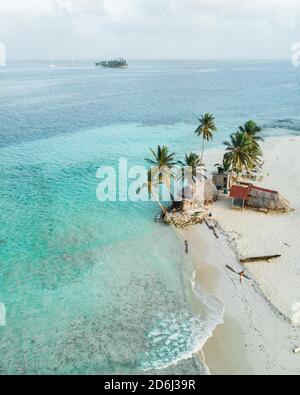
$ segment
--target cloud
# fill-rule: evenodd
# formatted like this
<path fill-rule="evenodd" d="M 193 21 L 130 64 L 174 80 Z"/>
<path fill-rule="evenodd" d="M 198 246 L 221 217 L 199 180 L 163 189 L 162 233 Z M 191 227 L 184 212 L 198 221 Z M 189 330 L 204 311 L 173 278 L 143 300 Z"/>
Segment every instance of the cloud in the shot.
<path fill-rule="evenodd" d="M 55 1 L 51 0 L 29 0 L 23 1 L 25 0 L 0 0 L 0 16 L 6 16 L 17 15 L 25 17 L 30 17 L 32 18 L 42 14 L 48 14 L 52 12 Z"/>
<path fill-rule="evenodd" d="M 167 51 L 169 57 L 172 49 L 174 57 L 178 56 L 180 50 L 186 54 L 190 46 L 190 58 L 197 48 L 210 52 L 209 56 L 214 57 L 209 47 L 213 44 L 220 55 L 220 49 L 230 45 L 235 48 L 236 56 L 243 53 L 242 47 L 247 46 L 253 52 L 250 57 L 255 57 L 267 51 L 271 56 L 282 56 L 290 47 L 293 40 L 299 40 L 300 2 L 295 0 L 129 0 L 0 0 L 0 39 L 7 42 L 17 56 L 23 56 L 25 51 L 24 45 L 31 44 L 26 49 L 26 53 L 39 56 L 47 56 L 51 53 L 63 51 L 69 56 L 75 47 L 76 39 L 78 51 L 84 56 L 92 55 L 95 48 L 101 48 L 108 55 L 112 46 L 117 53 L 120 47 L 131 56 L 138 58 L 147 52 L 142 48 L 147 46 L 160 57 Z M 268 48 L 267 43 L 271 40 L 278 42 L 276 48 Z M 254 52 L 255 41 L 257 47 Z M 234 54 L 231 47 L 230 54 Z"/>
<path fill-rule="evenodd" d="M 296 19 L 300 14 L 300 5 L 298 0 L 228 0 L 61 0 L 60 4 L 72 13 L 80 11 L 92 15 L 99 10 L 105 11 L 106 17 L 113 21 L 126 22 L 130 22 L 139 18 L 150 19 L 153 17 L 163 18 L 168 14 L 170 18 L 179 18 L 183 16 L 188 16 L 192 19 L 198 18 L 205 15 L 224 20 L 232 20 L 241 19 L 246 20 L 251 18 L 272 20 L 277 19 L 283 22 L 287 19 Z"/>
<path fill-rule="evenodd" d="M 247 20 L 253 18 L 257 19 L 276 20 L 276 19 L 285 23 L 286 20 L 296 20 L 300 14 L 300 5 L 298 0 L 211 0 L 25 0 L 0 0 L 0 15 L 16 15 L 34 18 L 40 15 L 50 14 L 54 15 L 62 11 L 70 15 L 75 18 L 87 17 L 98 18 L 116 23 L 125 23 L 136 21 L 140 18 L 150 21 L 152 17 L 161 19 L 167 16 L 177 19 L 181 17 L 189 16 L 193 20 L 205 15 L 218 19 L 233 21 L 239 19 Z"/>

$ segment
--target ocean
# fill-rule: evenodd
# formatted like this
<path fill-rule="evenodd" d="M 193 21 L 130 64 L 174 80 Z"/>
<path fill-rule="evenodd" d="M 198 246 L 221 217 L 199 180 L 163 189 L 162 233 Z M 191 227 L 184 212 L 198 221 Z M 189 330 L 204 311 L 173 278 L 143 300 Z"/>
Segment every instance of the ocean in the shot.
<path fill-rule="evenodd" d="M 114 70 L 95 68 L 92 61 L 75 62 L 76 66 L 50 67 L 47 61 L 18 61 L 0 69 L 0 301 L 6 312 L 5 326 L 0 326 L 0 374 L 186 374 L 207 374 L 206 366 L 194 355 L 223 318 L 223 304 L 192 285 L 192 267 L 185 253 L 183 244 L 174 230 L 154 221 L 160 210 L 154 202 L 98 202 L 96 191 L 99 181 L 95 176 L 100 165 L 117 167 L 120 158 L 127 158 L 129 166 L 144 164 L 144 158 L 149 157 L 149 147 L 166 144 L 181 160 L 185 152 L 200 151 L 202 141 L 194 134 L 199 116 L 207 111 L 215 114 L 218 130 L 214 140 L 207 149 L 218 146 L 245 121 L 253 119 L 262 126 L 265 136 L 299 134 L 300 69 L 295 68 L 288 62 L 254 61 L 130 61 L 128 70 Z"/>

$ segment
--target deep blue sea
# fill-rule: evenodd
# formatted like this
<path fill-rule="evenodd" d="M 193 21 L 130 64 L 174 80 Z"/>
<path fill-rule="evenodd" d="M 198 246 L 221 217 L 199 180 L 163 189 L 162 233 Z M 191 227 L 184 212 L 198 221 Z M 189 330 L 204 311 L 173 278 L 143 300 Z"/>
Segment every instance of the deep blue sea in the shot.
<path fill-rule="evenodd" d="M 198 117 L 205 112 L 213 112 L 219 129 L 211 146 L 219 145 L 246 120 L 254 119 L 263 127 L 265 136 L 300 134 L 300 71 L 288 62 L 246 61 L 225 62 L 193 61 L 131 61 L 128 70 L 96 69 L 90 61 L 75 62 L 76 67 L 68 67 L 68 62 L 60 62 L 59 67 L 50 67 L 50 62 L 27 61 L 10 63 L 0 70 L 0 302 L 6 306 L 6 326 L 0 328 L 0 374 L 38 374 L 171 373 L 205 374 L 205 367 L 193 354 L 222 318 L 222 307 L 200 290 L 196 293 L 191 286 L 191 269 L 181 242 L 173 230 L 153 221 L 160 211 L 156 203 L 124 202 L 98 202 L 96 195 L 98 181 L 95 174 L 100 166 L 117 166 L 119 158 L 128 158 L 129 165 L 142 164 L 149 155 L 149 147 L 166 144 L 181 158 L 185 152 L 200 151 L 201 141 L 194 134 Z"/>

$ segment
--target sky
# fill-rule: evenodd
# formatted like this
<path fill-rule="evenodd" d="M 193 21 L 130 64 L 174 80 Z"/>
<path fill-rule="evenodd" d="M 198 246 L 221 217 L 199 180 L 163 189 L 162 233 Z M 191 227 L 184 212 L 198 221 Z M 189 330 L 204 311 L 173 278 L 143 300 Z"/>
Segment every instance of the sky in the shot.
<path fill-rule="evenodd" d="M 124 57 L 128 59 L 287 59 L 291 57 L 293 43 L 300 42 L 300 0 L 0 0 L 0 40 L 6 44 L 8 59 L 90 59 Z"/>

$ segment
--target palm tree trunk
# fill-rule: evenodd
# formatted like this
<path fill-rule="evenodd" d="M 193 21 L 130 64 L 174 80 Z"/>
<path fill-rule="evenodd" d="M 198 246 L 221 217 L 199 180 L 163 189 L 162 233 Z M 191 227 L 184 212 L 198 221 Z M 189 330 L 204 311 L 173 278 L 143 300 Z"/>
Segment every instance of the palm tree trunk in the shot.
<path fill-rule="evenodd" d="M 166 214 L 166 210 L 165 209 L 161 203 L 157 197 L 156 199 L 156 197 L 152 192 L 152 195 L 160 207 L 164 214 Z"/>
<path fill-rule="evenodd" d="M 204 153 L 205 139 L 203 138 L 202 150 L 201 159 L 201 164 L 203 164 Z"/>
<path fill-rule="evenodd" d="M 157 200 L 157 202 L 164 214 L 166 214 L 166 210 L 165 209 L 159 200 Z"/>

